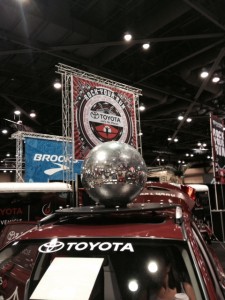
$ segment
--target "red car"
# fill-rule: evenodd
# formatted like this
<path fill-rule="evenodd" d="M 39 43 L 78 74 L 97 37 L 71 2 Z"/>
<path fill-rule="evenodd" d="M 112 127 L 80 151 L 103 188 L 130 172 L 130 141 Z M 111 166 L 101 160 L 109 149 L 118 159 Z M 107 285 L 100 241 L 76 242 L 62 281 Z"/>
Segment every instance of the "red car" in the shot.
<path fill-rule="evenodd" d="M 140 300 L 159 299 L 220 300 L 225 299 L 225 275 L 221 265 L 210 245 L 205 241 L 191 212 L 195 204 L 193 199 L 194 191 L 173 185 L 148 183 L 148 191 L 143 190 L 141 195 L 125 207 L 108 208 L 100 205 L 85 207 L 59 209 L 52 215 L 44 219 L 36 226 L 7 244 L 0 250 L 0 296 L 2 300 L 12 299 L 23 300 L 34 299 L 45 300 L 50 299 L 59 300 L 122 300 L 135 299 Z"/>

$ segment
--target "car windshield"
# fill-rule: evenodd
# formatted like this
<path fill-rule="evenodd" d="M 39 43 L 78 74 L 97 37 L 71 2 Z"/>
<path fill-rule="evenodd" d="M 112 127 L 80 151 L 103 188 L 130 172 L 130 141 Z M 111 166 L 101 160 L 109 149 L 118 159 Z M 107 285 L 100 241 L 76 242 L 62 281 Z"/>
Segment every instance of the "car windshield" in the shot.
<path fill-rule="evenodd" d="M 0 279 L 2 283 L 0 287 L 0 295 L 7 299 L 13 295 L 19 299 L 54 299 L 115 300 L 137 299 L 141 300 L 158 299 L 168 284 L 169 290 L 176 290 L 176 293 L 184 293 L 186 282 L 193 287 L 196 299 L 201 300 L 202 296 L 196 274 L 186 244 L 181 242 L 171 244 L 167 241 L 160 242 L 155 240 L 135 239 L 85 239 L 60 239 L 19 242 L 5 248 L 0 253 Z M 7 289 L 6 289 L 3 282 L 7 282 Z"/>

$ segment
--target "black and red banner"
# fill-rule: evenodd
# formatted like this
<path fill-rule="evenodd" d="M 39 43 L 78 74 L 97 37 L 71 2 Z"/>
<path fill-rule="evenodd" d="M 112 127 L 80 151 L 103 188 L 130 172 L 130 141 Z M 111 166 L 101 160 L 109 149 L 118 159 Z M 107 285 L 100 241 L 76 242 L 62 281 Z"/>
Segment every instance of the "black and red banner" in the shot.
<path fill-rule="evenodd" d="M 218 117 L 211 114 L 210 118 L 211 122 L 211 133 L 212 151 L 214 166 L 214 175 L 216 182 L 225 183 L 225 143 L 224 126 L 224 122 Z"/>
<path fill-rule="evenodd" d="M 135 93 L 112 86 L 108 86 L 88 79 L 81 78 L 77 76 L 73 76 L 73 89 L 74 111 L 74 129 L 75 159 L 84 159 L 90 150 L 98 144 L 101 143 L 114 140 L 126 143 L 136 148 L 138 147 L 137 142 L 136 116 L 135 105 Z"/>

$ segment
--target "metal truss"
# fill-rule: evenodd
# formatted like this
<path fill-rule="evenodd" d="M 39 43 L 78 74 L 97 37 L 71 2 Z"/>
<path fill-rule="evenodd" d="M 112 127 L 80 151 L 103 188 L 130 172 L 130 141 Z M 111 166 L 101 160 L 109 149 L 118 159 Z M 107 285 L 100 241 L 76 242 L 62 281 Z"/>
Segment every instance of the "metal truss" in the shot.
<path fill-rule="evenodd" d="M 57 65 L 58 71 L 58 73 L 63 74 L 67 73 L 68 74 L 95 81 L 96 82 L 104 84 L 109 86 L 110 87 L 116 87 L 126 91 L 129 91 L 135 94 L 136 95 L 141 95 L 142 93 L 141 89 L 140 89 L 111 80 L 97 75 L 68 66 L 60 63 L 61 64 Z"/>

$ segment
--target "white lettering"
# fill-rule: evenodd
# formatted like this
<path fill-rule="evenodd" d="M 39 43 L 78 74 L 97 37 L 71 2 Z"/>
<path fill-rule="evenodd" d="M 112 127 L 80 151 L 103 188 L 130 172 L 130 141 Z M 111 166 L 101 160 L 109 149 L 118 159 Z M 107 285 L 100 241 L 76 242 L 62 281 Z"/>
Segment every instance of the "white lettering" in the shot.
<path fill-rule="evenodd" d="M 109 250 L 121 252 L 127 251 L 132 252 L 134 252 L 134 249 L 132 244 L 130 243 L 114 242 L 113 243 L 109 242 L 94 242 L 96 243 L 90 242 L 78 242 L 80 243 L 74 242 L 68 242 L 67 245 L 67 251 L 73 251 L 71 250 L 79 251 L 83 251 L 85 250 L 92 251 L 96 250 L 101 251 L 109 251 Z"/>
<path fill-rule="evenodd" d="M 121 246 L 124 244 L 122 243 L 114 243 L 112 244 L 116 247 L 114 247 L 114 251 L 118 251 L 120 245 Z"/>
<path fill-rule="evenodd" d="M 99 242 L 95 243 L 95 244 L 91 242 L 90 243 L 90 251 L 93 251 L 95 247 L 96 247 L 101 243 Z"/>
<path fill-rule="evenodd" d="M 108 242 L 105 242 L 99 245 L 99 250 L 102 251 L 106 251 L 111 249 L 112 245 L 112 244 Z"/>
<path fill-rule="evenodd" d="M 36 153 L 33 160 L 36 161 L 43 161 L 54 162 L 58 162 L 62 163 L 63 162 L 69 161 L 73 158 L 66 158 L 65 156 L 61 155 L 57 156 L 59 155 L 54 155 L 44 154 Z"/>
<path fill-rule="evenodd" d="M 68 243 L 68 246 L 67 251 L 70 251 L 72 247 L 73 246 L 77 244 L 78 243 Z"/>
<path fill-rule="evenodd" d="M 75 250 L 80 251 L 84 250 L 88 247 L 88 243 L 84 242 L 82 242 L 80 243 L 75 246 Z"/>
<path fill-rule="evenodd" d="M 122 247 L 120 251 L 122 252 L 126 250 L 129 250 L 130 252 L 134 252 L 134 251 L 133 247 L 131 243 L 128 243 L 126 244 Z"/>

